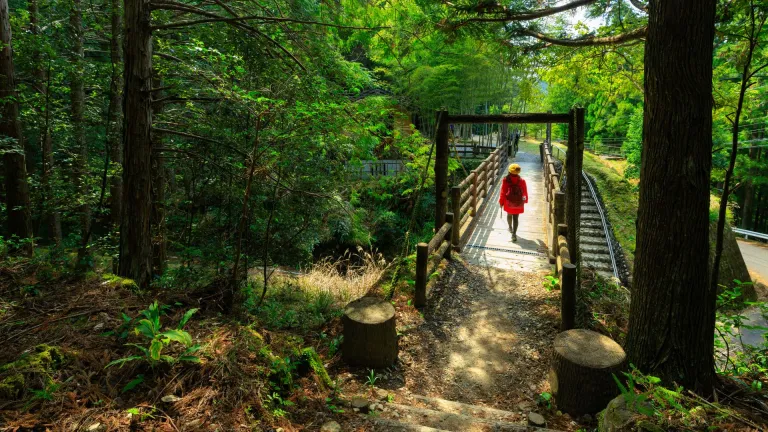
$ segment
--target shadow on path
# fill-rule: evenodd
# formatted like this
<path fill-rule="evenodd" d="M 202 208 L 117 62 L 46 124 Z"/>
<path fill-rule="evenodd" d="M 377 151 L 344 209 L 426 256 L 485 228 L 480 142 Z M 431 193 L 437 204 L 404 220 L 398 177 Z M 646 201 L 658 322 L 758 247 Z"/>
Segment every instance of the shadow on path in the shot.
<path fill-rule="evenodd" d="M 541 284 L 541 279 L 534 274 L 508 271 L 487 267 L 473 266 L 456 259 L 448 265 L 448 269 L 431 295 L 429 306 L 424 312 L 425 322 L 415 330 L 403 336 L 401 358 L 411 365 L 405 369 L 405 385 L 410 392 L 469 403 L 486 405 L 509 410 L 517 410 L 520 404 L 530 407 L 541 392 L 548 391 L 546 375 L 549 366 L 551 343 L 559 325 L 558 310 L 559 294 L 547 292 Z"/>

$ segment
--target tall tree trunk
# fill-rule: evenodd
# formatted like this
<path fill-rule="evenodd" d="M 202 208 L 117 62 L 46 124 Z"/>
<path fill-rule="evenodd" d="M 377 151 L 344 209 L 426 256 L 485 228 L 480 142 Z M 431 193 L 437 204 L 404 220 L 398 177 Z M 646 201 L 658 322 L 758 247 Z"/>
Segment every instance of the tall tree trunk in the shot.
<path fill-rule="evenodd" d="M 109 121 L 109 132 L 108 143 L 111 161 L 114 167 L 121 167 L 123 158 L 122 139 L 122 101 L 123 79 L 121 67 L 122 63 L 122 48 L 121 44 L 122 20 L 120 9 L 120 0 L 111 0 L 111 32 L 110 45 L 111 65 L 110 104 L 109 110 L 111 117 Z M 122 208 L 122 174 L 110 176 L 110 218 L 113 225 L 119 228 Z"/>
<path fill-rule="evenodd" d="M 754 218 L 754 229 L 759 232 L 765 232 L 761 230 L 762 228 L 763 220 L 762 216 L 764 193 L 763 194 L 764 186 L 760 186 L 757 192 L 756 205 L 756 209 L 754 213 L 755 214 Z"/>
<path fill-rule="evenodd" d="M 713 343 L 716 292 L 711 287 L 708 270 L 709 186 L 711 164 L 712 98 L 711 94 L 715 0 L 666 0 L 649 3 L 649 23 L 645 49 L 645 105 L 636 255 L 627 344 L 628 359 L 642 371 L 661 377 L 665 384 L 677 383 L 705 394 L 711 393 L 714 378 Z"/>
<path fill-rule="evenodd" d="M 54 162 L 52 144 L 52 138 L 50 130 L 50 112 L 49 73 L 43 65 L 41 52 L 37 49 L 32 53 L 34 68 L 33 75 L 43 99 L 42 104 L 37 111 L 38 115 L 43 119 L 39 129 L 39 138 L 42 163 L 41 182 L 41 215 L 42 221 L 47 227 L 49 239 L 56 245 L 60 244 L 62 236 L 61 224 L 59 214 L 53 201 L 54 196 L 51 181 L 53 176 Z M 39 25 L 39 15 L 38 0 L 29 0 L 28 6 L 30 25 L 30 31 L 35 39 L 35 43 L 39 44 L 41 37 Z"/>
<path fill-rule="evenodd" d="M 731 184 L 738 153 L 739 133 L 740 118 L 743 110 L 745 96 L 751 78 L 750 69 L 754 51 L 757 45 L 756 32 L 759 34 L 760 29 L 756 28 L 754 6 L 751 9 L 751 22 L 752 24 L 747 55 L 743 69 L 740 91 L 736 111 L 734 115 L 732 129 L 732 145 L 729 163 L 725 176 L 722 196 L 720 201 L 719 214 L 717 227 L 715 253 L 713 264 L 711 285 L 714 291 L 717 292 L 720 272 L 720 264 L 723 252 L 723 236 L 726 220 L 726 215 L 729 196 L 731 192 Z"/>
<path fill-rule="evenodd" d="M 124 75 L 125 85 L 124 96 L 123 185 L 124 207 L 122 213 L 120 236 L 120 252 L 119 275 L 133 279 L 141 287 L 147 287 L 151 279 L 152 244 L 151 239 L 151 169 L 152 151 L 151 130 L 152 120 L 151 99 L 150 95 L 152 83 L 152 37 L 150 23 L 151 11 L 147 0 L 124 0 L 125 33 L 124 40 Z"/>
<path fill-rule="evenodd" d="M 82 5 L 81 0 L 72 0 L 72 7 L 70 11 L 71 66 L 70 79 L 71 120 L 73 127 L 73 137 L 77 153 L 73 175 L 79 202 L 78 209 L 81 233 L 83 243 L 78 253 L 78 266 L 86 265 L 85 259 L 88 254 L 87 243 L 91 220 L 89 200 L 88 175 L 88 148 L 85 134 L 84 113 L 85 94 L 84 87 L 84 50 L 82 16 Z"/>
<path fill-rule="evenodd" d="M 166 268 L 167 256 L 167 245 L 165 229 L 165 195 L 166 185 L 165 164 L 162 151 L 162 135 L 158 133 L 152 132 L 151 136 L 153 148 L 152 167 L 152 210 L 151 219 L 152 241 L 152 253 L 153 273 L 156 275 L 162 275 Z M 157 103 L 153 105 L 153 118 L 158 116 L 163 112 L 164 103 Z M 156 77 L 153 80 L 153 86 L 157 88 L 162 87 L 162 81 Z M 158 99 L 163 97 L 163 92 L 157 92 L 156 96 Z"/>
<path fill-rule="evenodd" d="M 750 172 L 748 176 L 744 180 L 744 199 L 741 208 L 741 228 L 750 230 L 754 227 L 753 223 L 754 219 L 753 215 L 755 188 L 752 181 L 751 176 L 757 173 Z M 754 147 L 749 150 L 749 158 L 752 160 L 759 160 L 760 152 L 760 148 Z M 751 139 L 759 139 L 758 133 L 753 131 L 752 134 Z"/>
<path fill-rule="evenodd" d="M 6 144 L 2 144 L 5 180 L 8 236 L 16 236 L 21 240 L 31 240 L 14 251 L 26 255 L 31 256 L 33 252 L 31 210 L 29 189 L 27 177 L 22 131 L 18 116 L 19 112 L 18 100 L 15 89 L 14 70 L 11 42 L 12 37 L 9 16 L 8 0 L 0 0 L 0 138 Z"/>

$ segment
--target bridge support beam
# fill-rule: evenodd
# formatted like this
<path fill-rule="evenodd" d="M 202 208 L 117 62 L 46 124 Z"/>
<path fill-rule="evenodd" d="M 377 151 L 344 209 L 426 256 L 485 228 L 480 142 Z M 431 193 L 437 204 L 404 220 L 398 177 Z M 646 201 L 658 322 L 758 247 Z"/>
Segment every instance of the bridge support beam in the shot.
<path fill-rule="evenodd" d="M 448 170 L 449 148 L 449 131 L 448 110 L 436 111 L 436 146 L 435 169 L 435 194 L 436 198 L 435 215 L 435 226 L 434 228 L 436 232 L 441 228 L 445 221 L 445 217 L 447 209 L 448 195 Z"/>

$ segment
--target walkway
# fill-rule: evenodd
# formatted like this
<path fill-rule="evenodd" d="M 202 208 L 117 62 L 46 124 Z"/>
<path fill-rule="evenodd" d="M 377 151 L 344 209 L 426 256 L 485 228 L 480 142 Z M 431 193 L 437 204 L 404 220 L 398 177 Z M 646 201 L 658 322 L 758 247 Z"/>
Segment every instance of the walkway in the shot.
<path fill-rule="evenodd" d="M 498 205 L 499 196 L 502 182 L 498 181 L 483 206 L 480 217 L 470 237 L 462 251 L 462 255 L 470 264 L 527 272 L 551 272 L 551 266 L 548 262 L 546 240 L 546 208 L 545 189 L 539 156 L 518 151 L 517 157 L 511 161 L 519 164 L 522 169 L 521 175 L 526 181 L 530 201 L 525 207 L 525 213 L 520 216 L 520 223 L 517 234 L 518 242 L 512 242 L 506 219 L 506 215 Z"/>

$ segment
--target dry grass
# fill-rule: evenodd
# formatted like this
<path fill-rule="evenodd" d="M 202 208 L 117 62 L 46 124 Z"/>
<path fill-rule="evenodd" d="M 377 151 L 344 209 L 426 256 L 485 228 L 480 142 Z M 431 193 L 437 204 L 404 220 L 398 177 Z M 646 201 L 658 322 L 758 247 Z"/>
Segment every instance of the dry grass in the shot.
<path fill-rule="evenodd" d="M 311 295 L 329 295 L 338 303 L 343 304 L 363 296 L 373 289 L 380 280 L 387 267 L 387 263 L 381 254 L 366 251 L 358 247 L 357 253 L 347 252 L 343 257 L 336 259 L 324 259 L 312 265 L 307 272 L 294 277 L 294 283 L 302 290 Z M 282 275 L 277 275 L 277 279 L 289 277 Z"/>

